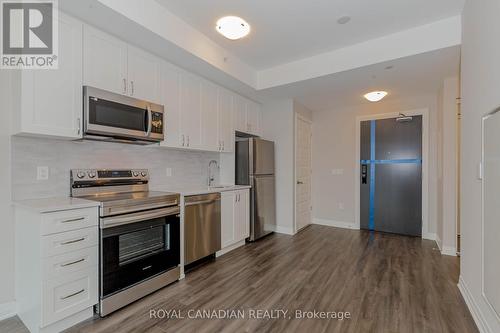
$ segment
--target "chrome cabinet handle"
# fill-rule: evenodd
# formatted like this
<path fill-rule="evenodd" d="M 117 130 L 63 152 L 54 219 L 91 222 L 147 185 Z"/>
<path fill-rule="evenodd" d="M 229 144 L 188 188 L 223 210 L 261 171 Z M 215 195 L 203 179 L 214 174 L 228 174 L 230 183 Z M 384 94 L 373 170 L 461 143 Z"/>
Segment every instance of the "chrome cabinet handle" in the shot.
<path fill-rule="evenodd" d="M 85 237 L 84 237 L 77 239 L 64 242 L 59 243 L 62 245 L 66 245 L 75 243 L 80 242 L 85 240 Z"/>
<path fill-rule="evenodd" d="M 78 217 L 80 218 L 75 218 L 61 221 L 60 223 L 67 223 L 76 222 L 80 221 L 85 220 L 85 217 Z"/>
<path fill-rule="evenodd" d="M 182 145 L 184 148 L 185 144 L 185 136 L 183 133 L 182 138 Z"/>
<path fill-rule="evenodd" d="M 62 300 L 64 300 L 80 294 L 84 292 L 85 290 L 86 289 L 81 289 L 81 290 L 72 294 L 62 297 L 59 298 Z"/>
<path fill-rule="evenodd" d="M 217 203 L 215 202 L 220 201 L 220 199 L 216 199 L 214 200 L 206 200 L 193 202 L 185 203 L 185 207 L 196 205 L 208 204 Z"/>
<path fill-rule="evenodd" d="M 297 181 L 297 184 L 302 185 L 300 184 L 305 184 L 301 181 Z"/>
<path fill-rule="evenodd" d="M 123 93 L 126 94 L 127 92 L 127 83 L 126 78 L 123 78 Z"/>
<path fill-rule="evenodd" d="M 188 134 L 187 139 L 187 147 L 191 146 L 190 145 L 190 137 Z"/>
<path fill-rule="evenodd" d="M 77 118 L 77 134 L 80 135 L 81 133 L 81 118 Z"/>
<path fill-rule="evenodd" d="M 222 150 L 225 151 L 225 141 L 222 141 Z"/>
<path fill-rule="evenodd" d="M 134 81 L 129 82 L 131 83 L 131 96 L 135 95 L 134 94 Z"/>
<path fill-rule="evenodd" d="M 71 262 L 63 264 L 60 264 L 61 267 L 65 267 L 69 266 L 85 261 L 85 259 L 83 258 L 72 262 Z"/>

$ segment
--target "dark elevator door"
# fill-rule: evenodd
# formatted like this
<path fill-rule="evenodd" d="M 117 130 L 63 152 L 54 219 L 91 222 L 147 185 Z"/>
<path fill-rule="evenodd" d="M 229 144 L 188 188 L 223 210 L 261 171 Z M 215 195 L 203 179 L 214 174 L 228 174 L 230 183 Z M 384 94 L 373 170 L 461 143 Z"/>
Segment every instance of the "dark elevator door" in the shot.
<path fill-rule="evenodd" d="M 361 141 L 360 154 L 361 158 L 360 205 L 360 224 L 363 229 L 415 236 L 421 236 L 422 226 L 422 116 L 414 116 L 411 121 L 397 122 L 395 118 L 365 121 L 361 122 Z"/>

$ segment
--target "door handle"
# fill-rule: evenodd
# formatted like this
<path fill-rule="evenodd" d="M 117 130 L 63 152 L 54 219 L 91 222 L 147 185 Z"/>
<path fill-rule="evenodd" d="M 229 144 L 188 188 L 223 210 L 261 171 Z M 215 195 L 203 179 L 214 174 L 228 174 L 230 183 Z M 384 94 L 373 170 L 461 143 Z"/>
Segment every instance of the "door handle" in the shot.
<path fill-rule="evenodd" d="M 75 218 L 61 221 L 60 223 L 69 223 L 81 221 L 85 220 L 85 217 L 78 217 L 80 218 Z"/>
<path fill-rule="evenodd" d="M 150 105 L 147 105 L 147 116 L 148 118 L 147 123 L 147 127 L 146 136 L 149 137 L 151 133 L 152 127 L 152 111 Z"/>
<path fill-rule="evenodd" d="M 362 164 L 361 169 L 362 184 L 367 184 L 367 164 Z"/>
<path fill-rule="evenodd" d="M 123 93 L 126 94 L 127 92 L 127 83 L 125 78 L 123 78 Z"/>
<path fill-rule="evenodd" d="M 85 261 L 85 259 L 83 258 L 72 262 L 61 264 L 60 265 L 61 267 L 65 267 L 69 266 Z"/>
<path fill-rule="evenodd" d="M 134 94 L 134 81 L 129 82 L 131 83 L 131 96 L 135 95 Z"/>
<path fill-rule="evenodd" d="M 300 185 L 305 184 L 301 181 L 297 181 L 297 184 Z"/>
<path fill-rule="evenodd" d="M 64 300 L 77 295 L 82 293 L 86 290 L 85 289 L 81 289 L 81 290 L 72 294 L 62 297 L 59 298 L 62 300 Z"/>
<path fill-rule="evenodd" d="M 62 245 L 66 245 L 75 243 L 80 242 L 85 240 L 85 237 L 84 237 L 77 239 L 63 242 L 59 243 Z"/>

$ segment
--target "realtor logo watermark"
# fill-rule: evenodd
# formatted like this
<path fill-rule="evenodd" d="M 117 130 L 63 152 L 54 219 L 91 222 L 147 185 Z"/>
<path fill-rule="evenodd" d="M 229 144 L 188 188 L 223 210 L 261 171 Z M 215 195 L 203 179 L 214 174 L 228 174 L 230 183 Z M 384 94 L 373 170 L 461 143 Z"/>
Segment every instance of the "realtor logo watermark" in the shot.
<path fill-rule="evenodd" d="M 1 57 L 0 68 L 7 69 L 58 69 L 58 17 L 57 0 L 0 0 L 1 14 Z"/>

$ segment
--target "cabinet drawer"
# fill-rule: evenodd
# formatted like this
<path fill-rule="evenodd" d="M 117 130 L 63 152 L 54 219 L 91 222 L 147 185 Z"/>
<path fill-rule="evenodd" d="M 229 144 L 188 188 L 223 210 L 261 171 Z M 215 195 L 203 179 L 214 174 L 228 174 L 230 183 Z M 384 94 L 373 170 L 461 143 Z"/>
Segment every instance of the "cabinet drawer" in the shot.
<path fill-rule="evenodd" d="M 42 312 L 41 321 L 41 327 L 44 327 L 81 311 L 96 304 L 98 299 L 98 274 L 97 267 L 93 269 L 87 270 L 65 275 L 55 279 L 49 280 L 43 283 L 41 308 Z"/>
<path fill-rule="evenodd" d="M 96 226 L 57 234 L 42 236 L 41 244 L 42 250 L 41 257 L 45 258 L 70 252 L 98 245 L 98 228 Z"/>
<path fill-rule="evenodd" d="M 42 279 L 45 280 L 55 278 L 87 269 L 98 268 L 98 246 L 92 246 L 92 247 L 60 255 L 42 259 Z"/>
<path fill-rule="evenodd" d="M 44 214 L 42 216 L 41 234 L 46 235 L 68 231 L 94 226 L 98 225 L 98 211 L 97 207 L 93 207 L 94 208 L 77 209 Z"/>

